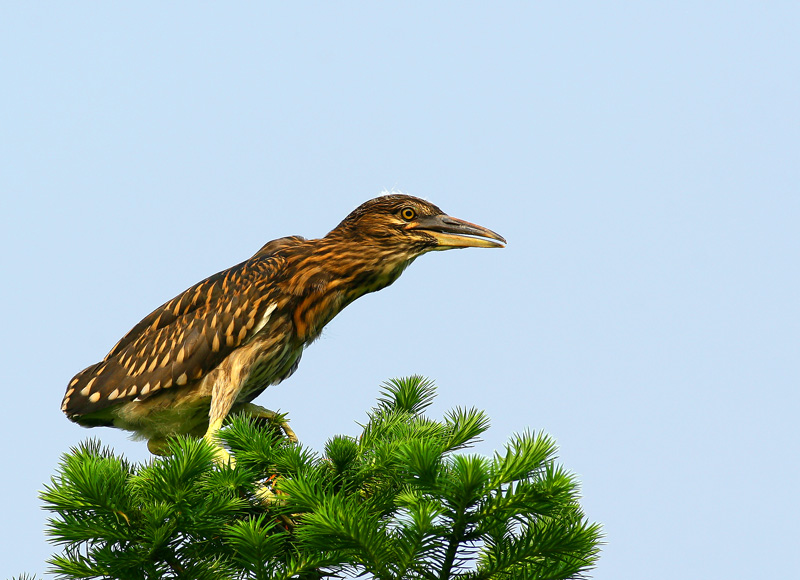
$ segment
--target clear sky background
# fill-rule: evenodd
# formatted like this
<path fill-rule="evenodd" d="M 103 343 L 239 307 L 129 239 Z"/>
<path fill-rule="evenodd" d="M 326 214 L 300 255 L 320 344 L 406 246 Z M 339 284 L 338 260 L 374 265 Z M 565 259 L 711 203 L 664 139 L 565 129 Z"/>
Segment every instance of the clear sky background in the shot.
<path fill-rule="evenodd" d="M 133 460 L 147 459 L 146 447 L 111 429 L 84 430 L 66 420 L 58 408 L 68 379 L 99 359 L 144 315 L 198 280 L 245 259 L 269 239 L 287 235 L 322 236 L 360 203 L 390 188 L 425 197 L 452 215 L 495 229 L 508 239 L 507 249 L 436 253 L 419 258 L 393 287 L 358 300 L 331 323 L 290 380 L 265 392 L 257 402 L 289 413 L 300 440 L 318 450 L 333 433 L 356 434 L 384 379 L 420 372 L 440 386 L 434 415 L 458 405 L 486 409 L 494 425 L 477 451 L 488 454 L 522 429 L 545 430 L 559 441 L 561 462 L 579 476 L 588 519 L 604 523 L 607 543 L 593 576 L 599 580 L 792 577 L 797 571 L 800 472 L 798 255 L 800 251 L 800 5 L 795 2 L 694 2 L 292 3 L 4 3 L 0 11 L 0 188 L 2 192 L 2 441 L 0 577 L 42 572 L 53 549 L 42 536 L 45 519 L 37 495 L 68 448 L 93 435 Z"/>

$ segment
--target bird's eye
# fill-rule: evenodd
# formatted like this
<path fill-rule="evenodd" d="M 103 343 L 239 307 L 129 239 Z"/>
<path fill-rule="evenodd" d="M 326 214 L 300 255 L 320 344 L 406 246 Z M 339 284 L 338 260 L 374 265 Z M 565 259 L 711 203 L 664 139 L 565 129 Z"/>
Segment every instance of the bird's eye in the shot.
<path fill-rule="evenodd" d="M 401 210 L 400 215 L 404 220 L 409 221 L 415 218 L 416 217 L 416 213 L 414 209 L 408 207 Z"/>

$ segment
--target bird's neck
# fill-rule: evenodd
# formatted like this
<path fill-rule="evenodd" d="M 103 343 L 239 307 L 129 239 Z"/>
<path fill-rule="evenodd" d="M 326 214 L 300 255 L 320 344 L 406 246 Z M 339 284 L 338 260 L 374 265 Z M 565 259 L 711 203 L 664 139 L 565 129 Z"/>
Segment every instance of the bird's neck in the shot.
<path fill-rule="evenodd" d="M 377 291 L 393 283 L 414 258 L 371 244 L 364 244 L 354 240 L 325 239 L 314 240 L 309 252 L 295 263 L 291 293 L 299 298 L 293 317 L 298 337 L 305 343 L 317 337 L 325 325 L 346 306 L 365 294 Z"/>

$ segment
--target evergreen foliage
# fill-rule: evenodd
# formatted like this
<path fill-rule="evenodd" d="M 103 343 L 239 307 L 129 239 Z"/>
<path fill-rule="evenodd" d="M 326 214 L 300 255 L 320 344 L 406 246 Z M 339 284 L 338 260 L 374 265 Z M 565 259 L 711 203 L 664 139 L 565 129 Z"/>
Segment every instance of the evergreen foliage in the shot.
<path fill-rule="evenodd" d="M 579 577 L 594 565 L 599 552 L 600 526 L 588 523 L 579 506 L 575 478 L 554 463 L 556 445 L 543 433 L 516 434 L 503 451 L 490 458 L 462 453 L 490 427 L 485 413 L 474 409 L 455 409 L 438 422 L 423 414 L 434 398 L 434 385 L 420 376 L 387 382 L 359 437 L 335 436 L 328 441 L 322 456 L 300 445 L 287 442 L 272 426 L 236 418 L 220 434 L 235 459 L 235 466 L 216 466 L 212 447 L 203 441 L 180 437 L 171 443 L 172 455 L 135 466 L 92 440 L 64 456 L 57 474 L 42 494 L 46 509 L 54 514 L 47 527 L 51 541 L 64 547 L 50 562 L 58 578 L 181 579 L 315 579 L 330 576 L 388 579 L 554 579 Z"/>

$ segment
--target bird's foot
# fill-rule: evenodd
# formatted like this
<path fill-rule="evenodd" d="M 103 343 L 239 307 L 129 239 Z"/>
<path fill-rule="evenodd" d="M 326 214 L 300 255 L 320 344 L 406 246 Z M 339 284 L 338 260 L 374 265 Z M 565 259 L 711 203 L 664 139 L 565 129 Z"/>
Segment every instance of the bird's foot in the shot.
<path fill-rule="evenodd" d="M 278 478 L 278 475 L 273 475 L 259 484 L 255 492 L 255 495 L 260 504 L 266 508 L 271 508 L 282 505 L 286 502 L 286 493 L 276 488 L 275 483 Z M 277 521 L 284 526 L 285 529 L 292 530 L 296 523 L 295 518 L 298 514 L 289 515 L 280 513 L 277 517 Z"/>
<path fill-rule="evenodd" d="M 219 466 L 225 466 L 234 467 L 236 462 L 234 457 L 217 441 L 208 441 L 215 447 L 214 462 Z"/>
<path fill-rule="evenodd" d="M 258 500 L 265 505 L 276 505 L 280 504 L 284 501 L 281 497 L 284 493 L 278 490 L 275 485 L 278 475 L 272 475 L 258 485 L 255 494 Z"/>
<path fill-rule="evenodd" d="M 271 425 L 278 425 L 288 440 L 293 443 L 297 443 L 298 439 L 296 435 L 289 425 L 284 415 L 252 403 L 248 403 L 241 408 L 238 413 L 252 418 L 258 421 L 263 421 Z"/>

